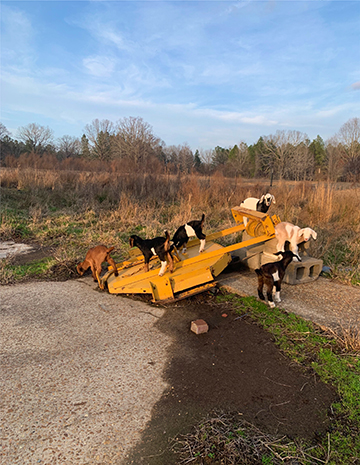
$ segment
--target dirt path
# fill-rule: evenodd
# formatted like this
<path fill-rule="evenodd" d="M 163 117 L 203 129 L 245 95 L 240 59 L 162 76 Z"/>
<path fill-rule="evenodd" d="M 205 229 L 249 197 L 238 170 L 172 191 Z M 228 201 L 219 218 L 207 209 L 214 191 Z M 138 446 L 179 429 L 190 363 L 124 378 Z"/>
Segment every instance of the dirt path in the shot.
<path fill-rule="evenodd" d="M 281 294 L 282 301 L 278 306 L 289 312 L 294 313 L 306 319 L 321 325 L 335 329 L 341 326 L 347 328 L 351 326 L 357 326 L 360 330 L 360 286 L 348 286 L 320 276 L 317 280 L 309 283 L 293 285 L 283 284 Z M 232 271 L 221 275 L 220 283 L 230 291 L 245 295 L 257 296 L 257 279 L 255 273 L 242 268 L 238 271 L 233 270 L 237 267 L 233 267 Z"/>

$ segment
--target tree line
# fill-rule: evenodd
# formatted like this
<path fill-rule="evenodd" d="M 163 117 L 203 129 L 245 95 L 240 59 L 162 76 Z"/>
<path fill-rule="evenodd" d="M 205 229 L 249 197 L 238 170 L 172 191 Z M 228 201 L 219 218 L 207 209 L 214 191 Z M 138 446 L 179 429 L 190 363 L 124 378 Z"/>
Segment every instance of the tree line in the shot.
<path fill-rule="evenodd" d="M 5 126 L 0 122 L 1 166 L 17 166 L 23 159 L 51 159 L 58 162 L 66 161 L 65 166 L 81 166 L 75 161 L 99 161 L 96 166 L 105 168 L 110 165 L 126 172 L 160 172 L 175 174 L 198 173 L 208 175 L 218 172 L 230 177 L 268 177 L 287 180 L 312 180 L 347 181 L 356 182 L 360 181 L 360 118 L 352 118 L 342 125 L 337 134 L 325 142 L 319 134 L 312 142 L 305 133 L 293 130 L 279 130 L 267 136 L 261 136 L 256 143 L 249 145 L 244 142 L 226 148 L 218 146 L 209 150 L 197 149 L 194 154 L 187 144 L 168 146 L 154 134 L 151 126 L 140 117 L 126 117 L 114 123 L 108 120 L 94 120 L 85 126 L 83 135 L 79 138 L 66 135 L 55 140 L 54 133 L 50 128 L 34 123 L 19 128 L 14 139 Z"/>

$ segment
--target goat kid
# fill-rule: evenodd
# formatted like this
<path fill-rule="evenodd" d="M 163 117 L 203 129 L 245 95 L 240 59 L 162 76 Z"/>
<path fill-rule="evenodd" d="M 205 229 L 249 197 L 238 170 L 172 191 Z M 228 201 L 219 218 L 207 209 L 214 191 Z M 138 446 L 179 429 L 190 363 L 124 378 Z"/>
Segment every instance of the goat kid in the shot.
<path fill-rule="evenodd" d="M 276 204 L 275 199 L 275 198 L 272 194 L 268 193 L 264 195 L 262 195 L 260 199 L 251 197 L 248 198 L 243 201 L 240 206 L 246 208 L 264 213 L 267 213 L 272 203 Z M 248 222 L 248 218 L 244 217 L 244 225 L 246 226 Z"/>
<path fill-rule="evenodd" d="M 278 241 L 277 246 L 278 251 L 285 251 L 285 243 L 287 240 L 290 244 L 290 248 L 293 253 L 297 255 L 298 253 L 298 244 L 309 241 L 312 236 L 315 241 L 317 238 L 317 233 L 309 227 L 303 228 L 302 229 L 298 226 L 296 226 L 288 222 L 281 222 L 275 226 L 275 235 Z"/>
<path fill-rule="evenodd" d="M 263 292 L 263 287 L 265 283 L 266 288 L 268 303 L 271 308 L 275 307 L 272 294 L 274 289 L 275 293 L 275 301 L 281 302 L 280 296 L 281 284 L 285 274 L 286 269 L 292 260 L 296 258 L 300 261 L 302 260 L 290 250 L 285 252 L 277 252 L 273 255 L 278 255 L 282 257 L 280 261 L 268 263 L 263 265 L 258 269 L 255 270 L 258 277 L 258 295 L 261 300 L 265 300 Z"/>
<path fill-rule="evenodd" d="M 182 254 L 186 254 L 187 247 L 186 247 L 190 237 L 196 236 L 200 241 L 200 246 L 199 253 L 202 253 L 204 251 L 206 239 L 206 235 L 201 232 L 204 224 L 205 216 L 203 213 L 201 220 L 194 220 L 190 221 L 184 225 L 180 226 L 175 233 L 172 240 L 174 246 L 178 251 L 183 245 Z"/>
<path fill-rule="evenodd" d="M 158 256 L 161 262 L 161 267 L 158 275 L 163 276 L 165 272 L 168 260 L 169 264 L 169 271 L 172 272 L 174 271 L 173 263 L 173 259 L 170 250 L 170 236 L 168 232 L 169 231 L 165 231 L 165 237 L 157 237 L 153 239 L 143 239 L 136 235 L 132 235 L 129 240 L 130 244 L 130 247 L 138 247 L 141 251 L 144 256 L 145 264 L 145 271 L 148 272 L 149 270 L 149 264 L 151 257 Z"/>
<path fill-rule="evenodd" d="M 117 268 L 114 260 L 110 255 L 111 251 L 114 250 L 114 247 L 107 248 L 107 247 L 103 245 L 99 245 L 89 250 L 86 255 L 85 260 L 77 265 L 77 271 L 81 277 L 90 266 L 91 268 L 92 274 L 94 281 L 97 281 L 100 274 L 102 270 L 102 263 L 106 262 L 113 267 L 115 276 L 118 276 Z"/>

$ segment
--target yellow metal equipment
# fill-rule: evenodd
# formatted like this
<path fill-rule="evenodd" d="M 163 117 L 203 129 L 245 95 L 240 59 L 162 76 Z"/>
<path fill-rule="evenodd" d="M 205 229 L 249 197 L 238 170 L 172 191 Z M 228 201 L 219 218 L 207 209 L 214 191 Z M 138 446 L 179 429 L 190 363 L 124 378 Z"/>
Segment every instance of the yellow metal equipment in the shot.
<path fill-rule="evenodd" d="M 195 239 L 188 242 L 186 255 L 179 254 L 179 261 L 174 260 L 174 273 L 167 271 L 162 277 L 158 276 L 160 263 L 156 256 L 150 262 L 151 266 L 148 272 L 144 272 L 144 260 L 139 248 L 132 249 L 129 259 L 117 265 L 119 276 L 114 276 L 114 270 L 110 269 L 99 281 L 100 289 L 107 287 L 110 293 L 129 294 L 152 294 L 153 301 L 171 302 L 202 292 L 214 286 L 216 277 L 224 270 L 231 260 L 231 252 L 237 249 L 275 238 L 275 231 L 274 226 L 281 221 L 276 215 L 272 216 L 244 208 L 234 207 L 231 211 L 237 225 L 231 228 L 207 235 L 205 251 L 199 254 L 199 240 Z M 253 238 L 224 247 L 212 241 L 245 230 L 243 217 L 248 217 L 248 223 L 245 231 Z"/>

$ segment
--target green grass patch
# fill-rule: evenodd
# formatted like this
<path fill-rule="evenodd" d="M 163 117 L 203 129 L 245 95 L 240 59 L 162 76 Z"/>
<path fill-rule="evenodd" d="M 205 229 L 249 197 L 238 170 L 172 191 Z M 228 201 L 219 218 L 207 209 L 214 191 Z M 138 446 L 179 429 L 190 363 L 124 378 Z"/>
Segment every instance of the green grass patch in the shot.
<path fill-rule="evenodd" d="M 275 342 L 286 355 L 300 364 L 305 368 L 314 370 L 323 382 L 330 384 L 336 389 L 340 400 L 332 406 L 334 419 L 328 436 L 312 453 L 315 457 L 318 453 L 319 464 L 324 458 L 324 452 L 331 447 L 331 453 L 323 463 L 334 464 L 347 464 L 359 463 L 360 457 L 360 360 L 355 353 L 344 353 L 343 349 L 338 343 L 336 337 L 332 337 L 313 323 L 304 320 L 299 316 L 287 313 L 276 307 L 272 309 L 254 297 L 240 297 L 234 294 L 223 293 L 217 297 L 218 302 L 229 302 L 239 315 L 249 314 L 254 320 L 273 335 Z"/>
<path fill-rule="evenodd" d="M 57 261 L 53 258 L 44 258 L 27 264 L 21 265 L 10 265 L 6 259 L 0 261 L 0 282 L 3 284 L 18 282 L 24 281 L 24 280 L 37 278 L 38 279 L 45 278 L 50 269 Z"/>

